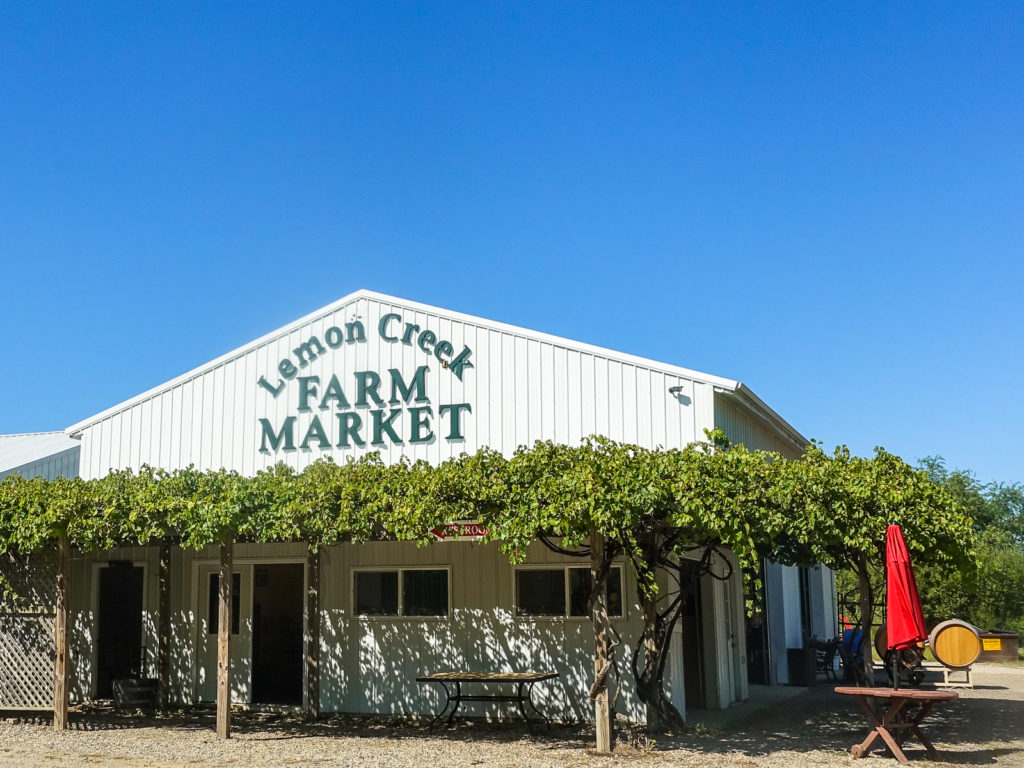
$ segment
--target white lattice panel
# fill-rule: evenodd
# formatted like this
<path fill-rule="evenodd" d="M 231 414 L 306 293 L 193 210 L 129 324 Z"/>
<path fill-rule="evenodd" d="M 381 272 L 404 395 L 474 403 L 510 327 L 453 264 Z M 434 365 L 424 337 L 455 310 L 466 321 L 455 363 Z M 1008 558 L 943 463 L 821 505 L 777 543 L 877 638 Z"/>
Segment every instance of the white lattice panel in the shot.
<path fill-rule="evenodd" d="M 0 558 L 0 573 L 14 591 L 0 596 L 0 709 L 49 709 L 52 704 L 54 654 L 54 622 L 55 552 L 49 551 L 26 558 L 6 554 Z"/>

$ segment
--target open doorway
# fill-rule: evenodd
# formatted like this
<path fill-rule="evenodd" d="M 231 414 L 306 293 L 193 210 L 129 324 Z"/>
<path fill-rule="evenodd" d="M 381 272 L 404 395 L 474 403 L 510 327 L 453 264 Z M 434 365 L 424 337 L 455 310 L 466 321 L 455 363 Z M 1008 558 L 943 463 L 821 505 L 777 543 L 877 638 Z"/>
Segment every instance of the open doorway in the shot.
<path fill-rule="evenodd" d="M 700 581 L 693 578 L 684 578 L 681 587 L 681 606 L 680 625 L 686 709 L 706 707 L 704 677 L 704 659 L 702 635 L 703 624 L 700 593 Z"/>
<path fill-rule="evenodd" d="M 302 703 L 303 647 L 303 623 L 304 565 L 300 563 L 255 565 L 253 574 L 252 653 L 252 703 L 298 705 Z"/>
<path fill-rule="evenodd" d="M 759 585 L 754 601 L 754 611 L 748 615 L 746 623 L 746 641 L 748 665 L 748 680 L 750 684 L 761 685 L 767 685 L 771 683 L 770 670 L 770 648 L 765 589 L 764 587 L 765 575 L 764 561 L 762 560 L 758 574 L 758 581 Z"/>
<path fill-rule="evenodd" d="M 143 651 L 142 642 L 144 568 L 127 561 L 113 561 L 99 570 L 97 617 L 97 669 L 96 698 L 113 698 L 113 680 L 142 676 Z"/>

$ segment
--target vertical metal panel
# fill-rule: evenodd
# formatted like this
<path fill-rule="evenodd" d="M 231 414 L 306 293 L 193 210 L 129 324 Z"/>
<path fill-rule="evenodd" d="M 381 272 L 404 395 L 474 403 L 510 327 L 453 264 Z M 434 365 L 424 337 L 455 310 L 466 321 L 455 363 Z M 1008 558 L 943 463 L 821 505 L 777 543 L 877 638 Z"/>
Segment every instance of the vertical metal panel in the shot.
<path fill-rule="evenodd" d="M 729 396 L 717 395 L 714 401 L 714 413 L 715 425 L 723 430 L 733 443 L 742 443 L 752 450 L 761 450 L 774 451 L 790 458 L 798 458 L 800 453 L 791 442 L 780 437 L 778 433 L 768 427 L 735 402 Z"/>

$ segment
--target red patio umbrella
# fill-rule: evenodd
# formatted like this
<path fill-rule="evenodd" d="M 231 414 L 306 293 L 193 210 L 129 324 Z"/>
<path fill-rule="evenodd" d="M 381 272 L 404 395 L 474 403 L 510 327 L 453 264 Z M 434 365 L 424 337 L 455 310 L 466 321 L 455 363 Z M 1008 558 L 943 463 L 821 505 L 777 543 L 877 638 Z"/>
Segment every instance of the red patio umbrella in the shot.
<path fill-rule="evenodd" d="M 918 644 L 927 638 L 923 614 L 909 554 L 900 527 L 896 525 L 889 525 L 887 530 L 886 551 L 887 618 L 886 632 L 889 651 L 898 651 Z M 894 688 L 899 685 L 898 668 L 894 666 Z"/>

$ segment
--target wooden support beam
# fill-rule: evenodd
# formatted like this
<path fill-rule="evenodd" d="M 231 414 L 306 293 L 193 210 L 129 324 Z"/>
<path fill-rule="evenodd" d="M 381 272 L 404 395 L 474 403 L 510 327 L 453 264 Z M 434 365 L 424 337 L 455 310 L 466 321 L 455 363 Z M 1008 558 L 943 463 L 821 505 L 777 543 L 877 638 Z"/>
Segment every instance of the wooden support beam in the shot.
<path fill-rule="evenodd" d="M 310 548 L 307 561 L 307 578 L 308 582 L 306 599 L 307 631 L 305 640 L 307 676 L 306 697 L 306 712 L 309 717 L 317 718 L 320 712 L 320 658 L 320 603 L 319 599 L 321 551 Z"/>
<path fill-rule="evenodd" d="M 218 584 L 218 651 L 217 674 L 217 736 L 221 739 L 230 739 L 231 697 L 231 673 L 230 650 L 232 591 L 232 570 L 233 536 L 228 536 L 221 545 Z"/>
<path fill-rule="evenodd" d="M 590 537 L 592 586 L 594 590 L 591 607 L 591 617 L 595 635 L 595 656 L 594 661 L 595 685 L 600 681 L 592 695 L 594 703 L 596 734 L 596 750 L 601 753 L 610 753 L 612 748 L 612 718 L 607 681 L 608 675 L 609 652 L 607 591 L 605 585 L 607 578 L 607 571 L 603 567 L 605 555 L 605 539 L 603 535 L 592 532 Z"/>
<path fill-rule="evenodd" d="M 55 629 L 55 647 L 53 717 L 54 728 L 59 731 L 66 730 L 68 726 L 69 682 L 69 663 L 67 602 L 69 591 L 69 572 L 70 544 L 66 535 L 59 538 L 56 580 Z"/>
<path fill-rule="evenodd" d="M 171 627 L 170 604 L 171 574 L 171 547 L 166 541 L 161 543 L 159 549 L 158 572 L 158 665 L 157 671 L 159 692 L 159 704 L 161 709 L 166 709 L 169 702 L 170 670 L 170 643 Z"/>

